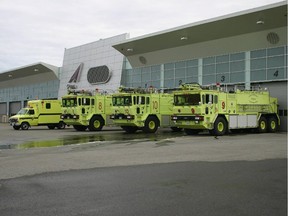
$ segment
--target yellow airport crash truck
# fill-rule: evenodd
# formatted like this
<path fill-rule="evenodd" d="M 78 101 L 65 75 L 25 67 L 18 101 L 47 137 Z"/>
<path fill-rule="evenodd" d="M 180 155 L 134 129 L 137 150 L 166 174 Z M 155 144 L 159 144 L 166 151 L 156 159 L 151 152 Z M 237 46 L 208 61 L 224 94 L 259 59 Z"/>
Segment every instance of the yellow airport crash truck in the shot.
<path fill-rule="evenodd" d="M 23 130 L 27 130 L 32 126 L 48 126 L 49 129 L 53 129 L 55 128 L 62 129 L 66 128 L 64 123 L 61 119 L 62 110 L 61 105 L 61 101 L 57 100 L 48 100 L 42 99 L 44 100 L 34 100 L 28 101 L 27 106 L 28 107 L 23 108 L 15 115 L 10 117 L 9 120 L 10 125 L 16 130 L 22 129 Z"/>
<path fill-rule="evenodd" d="M 243 90 L 235 89 L 232 91 L 223 90 L 219 85 L 214 87 L 214 89 L 207 87 L 202 87 L 198 84 L 183 84 L 178 89 L 173 92 L 174 96 L 174 101 L 173 114 L 171 118 L 178 127 L 184 128 L 184 131 L 189 135 L 198 133 L 203 130 L 208 130 L 213 135 L 220 136 L 232 130 L 251 128 L 255 128 L 260 132 L 275 132 L 280 124 L 280 120 L 278 114 L 278 102 L 277 98 L 271 97 L 268 91 L 260 88 L 253 90 Z"/>
<path fill-rule="evenodd" d="M 115 125 L 119 126 L 125 131 L 129 133 L 135 133 L 139 129 L 143 130 L 146 133 L 155 133 L 159 127 L 169 127 L 173 130 L 178 132 L 179 128 L 175 127 L 174 122 L 169 118 L 172 114 L 173 104 L 173 95 L 168 93 L 162 93 L 157 91 L 153 88 L 130 88 L 120 87 L 118 93 L 113 94 L 112 97 L 113 113 L 111 117 Z"/>
<path fill-rule="evenodd" d="M 93 92 L 85 90 L 69 89 L 68 94 L 62 97 L 63 110 L 63 114 L 61 115 L 61 119 L 68 125 L 72 125 L 76 131 L 84 131 L 88 128 L 91 131 L 101 131 L 104 125 L 108 126 L 113 124 L 113 122 L 110 118 L 112 102 L 112 97 L 105 93 L 101 93 L 98 91 Z"/>

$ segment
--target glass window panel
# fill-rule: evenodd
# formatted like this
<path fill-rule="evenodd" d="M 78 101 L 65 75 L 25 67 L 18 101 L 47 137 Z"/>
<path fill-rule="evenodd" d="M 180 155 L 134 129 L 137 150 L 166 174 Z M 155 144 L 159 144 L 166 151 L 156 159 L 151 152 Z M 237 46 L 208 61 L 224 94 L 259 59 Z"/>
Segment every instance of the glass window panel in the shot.
<path fill-rule="evenodd" d="M 177 68 L 179 69 L 175 69 L 175 77 L 179 78 L 180 77 L 185 77 L 185 68 L 179 68 L 181 69 Z"/>
<path fill-rule="evenodd" d="M 278 47 L 276 48 L 271 48 L 267 50 L 267 52 L 268 56 L 283 55 L 285 50 L 284 51 L 284 47 Z"/>
<path fill-rule="evenodd" d="M 206 57 L 208 58 L 204 58 L 203 61 L 203 65 L 211 64 L 215 63 L 215 57 Z"/>
<path fill-rule="evenodd" d="M 160 71 L 155 71 L 151 73 L 151 78 L 152 80 L 156 80 L 160 79 Z"/>
<path fill-rule="evenodd" d="M 164 64 L 164 70 L 173 69 L 174 69 L 174 63 L 166 63 L 168 64 Z"/>
<path fill-rule="evenodd" d="M 199 81 L 198 82 L 198 77 L 187 77 L 186 82 L 189 83 L 198 83 Z"/>
<path fill-rule="evenodd" d="M 266 57 L 266 49 L 261 49 L 263 50 L 259 50 L 251 51 L 250 56 L 252 58 L 257 58 Z"/>
<path fill-rule="evenodd" d="M 268 69 L 267 72 L 267 80 L 272 80 L 283 79 L 285 78 L 284 69 L 285 68 L 276 68 L 274 69 Z"/>
<path fill-rule="evenodd" d="M 150 81 L 150 73 L 143 73 L 142 76 L 142 83 L 144 81 L 145 82 L 146 81 Z"/>
<path fill-rule="evenodd" d="M 203 85 L 214 84 L 216 83 L 215 76 L 216 75 L 209 75 L 207 76 L 203 76 Z"/>
<path fill-rule="evenodd" d="M 142 73 L 150 73 L 150 67 L 145 67 L 143 68 L 142 69 Z"/>
<path fill-rule="evenodd" d="M 155 65 L 151 67 L 151 71 L 160 71 L 161 69 L 161 65 Z"/>
<path fill-rule="evenodd" d="M 198 76 L 198 67 L 188 67 L 187 70 L 187 76 Z"/>
<path fill-rule="evenodd" d="M 236 61 L 245 59 L 245 54 L 243 51 L 242 53 L 238 53 L 232 54 L 230 56 L 230 61 Z"/>
<path fill-rule="evenodd" d="M 221 83 L 229 83 L 230 80 L 229 73 L 225 73 L 221 74 L 217 74 L 216 77 L 216 82 Z"/>
<path fill-rule="evenodd" d="M 255 59 L 251 60 L 251 70 L 260 69 L 266 68 L 266 58 L 261 58 L 259 59 Z"/>
<path fill-rule="evenodd" d="M 214 65 L 209 65 L 203 66 L 203 75 L 214 74 L 215 74 L 215 65 L 213 64 Z"/>
<path fill-rule="evenodd" d="M 141 74 L 141 68 L 134 68 L 136 69 L 132 69 L 132 74 Z"/>
<path fill-rule="evenodd" d="M 224 62 L 228 62 L 229 60 L 229 55 L 223 55 L 221 56 L 217 56 L 216 59 L 216 63 Z"/>
<path fill-rule="evenodd" d="M 141 82 L 133 82 L 132 84 L 131 82 L 131 87 L 141 87 Z"/>
<path fill-rule="evenodd" d="M 160 88 L 161 87 L 160 84 L 160 80 L 154 80 L 152 81 L 151 82 L 151 86 L 155 87 L 156 88 Z"/>
<path fill-rule="evenodd" d="M 239 61 L 237 62 L 231 62 L 230 65 L 230 71 L 233 72 L 241 71 L 245 70 L 245 62 L 243 61 Z"/>
<path fill-rule="evenodd" d="M 136 74 L 132 76 L 132 82 L 141 82 L 141 75 Z"/>
<path fill-rule="evenodd" d="M 174 70 L 165 70 L 164 75 L 165 79 L 174 78 Z"/>
<path fill-rule="evenodd" d="M 251 71 L 251 79 L 250 77 L 251 81 L 253 81 L 266 80 L 266 71 L 264 68 L 263 70 L 259 70 Z"/>
<path fill-rule="evenodd" d="M 230 72 L 229 71 L 229 63 L 218 63 L 220 64 L 216 64 L 216 73 Z"/>
<path fill-rule="evenodd" d="M 181 68 L 186 67 L 186 62 L 184 61 L 179 62 L 175 63 L 175 68 Z"/>
<path fill-rule="evenodd" d="M 164 80 L 164 88 L 171 88 L 175 87 L 174 84 L 174 79 L 167 79 L 169 80 Z"/>
<path fill-rule="evenodd" d="M 198 66 L 198 59 L 193 59 L 195 60 L 191 60 L 187 61 L 187 67 L 196 66 Z"/>
<path fill-rule="evenodd" d="M 267 66 L 268 68 L 275 67 L 283 67 L 284 65 L 284 56 L 277 56 L 275 57 L 269 57 L 267 61 Z"/>
<path fill-rule="evenodd" d="M 241 82 L 245 82 L 245 73 L 243 72 L 239 72 L 237 73 L 231 73 L 230 76 L 230 82 L 233 83 Z"/>

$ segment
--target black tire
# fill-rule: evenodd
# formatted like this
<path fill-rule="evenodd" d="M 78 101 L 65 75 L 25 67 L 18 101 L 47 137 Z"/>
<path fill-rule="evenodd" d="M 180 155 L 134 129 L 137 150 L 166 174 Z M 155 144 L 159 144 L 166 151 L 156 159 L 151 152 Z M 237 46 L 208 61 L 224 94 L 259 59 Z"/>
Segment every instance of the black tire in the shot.
<path fill-rule="evenodd" d="M 78 131 L 85 131 L 87 128 L 87 126 L 79 125 L 73 125 L 73 128 Z"/>
<path fill-rule="evenodd" d="M 214 129 L 209 132 L 211 133 L 215 136 L 224 136 L 222 135 L 226 134 L 227 130 L 227 123 L 225 119 L 226 118 L 219 116 L 221 117 L 218 117 L 214 123 Z"/>
<path fill-rule="evenodd" d="M 121 126 L 122 129 L 126 132 L 131 134 L 136 132 L 138 129 L 138 127 L 132 126 Z"/>
<path fill-rule="evenodd" d="M 171 130 L 174 132 L 179 132 L 183 130 L 183 128 L 175 127 L 171 127 Z"/>
<path fill-rule="evenodd" d="M 146 133 L 155 133 L 158 129 L 159 125 L 159 121 L 156 117 L 152 116 L 149 116 L 146 120 L 145 122 L 145 126 L 141 129 Z"/>
<path fill-rule="evenodd" d="M 52 130 L 53 129 L 55 129 L 55 125 L 48 125 L 47 127 Z"/>
<path fill-rule="evenodd" d="M 185 127 L 184 132 L 188 135 L 197 135 L 200 131 L 201 130 L 190 129 L 186 129 Z"/>
<path fill-rule="evenodd" d="M 275 117 L 273 116 L 269 118 L 268 121 L 268 131 L 271 133 L 275 133 L 277 131 L 278 127 L 278 119 Z"/>
<path fill-rule="evenodd" d="M 261 116 L 258 123 L 258 132 L 261 133 L 266 133 L 268 129 L 268 126 L 266 117 L 262 116 Z"/>
<path fill-rule="evenodd" d="M 58 123 L 57 128 L 60 129 L 65 129 L 66 125 L 66 124 L 62 121 Z"/>
<path fill-rule="evenodd" d="M 102 117 L 98 116 L 93 116 L 90 121 L 88 128 L 91 131 L 101 131 L 104 125 L 104 122 Z"/>
<path fill-rule="evenodd" d="M 21 129 L 24 130 L 28 130 L 30 126 L 29 123 L 25 122 L 24 121 L 21 125 Z"/>
<path fill-rule="evenodd" d="M 22 127 L 20 126 L 15 126 L 14 124 L 13 128 L 16 130 L 18 130 Z"/>

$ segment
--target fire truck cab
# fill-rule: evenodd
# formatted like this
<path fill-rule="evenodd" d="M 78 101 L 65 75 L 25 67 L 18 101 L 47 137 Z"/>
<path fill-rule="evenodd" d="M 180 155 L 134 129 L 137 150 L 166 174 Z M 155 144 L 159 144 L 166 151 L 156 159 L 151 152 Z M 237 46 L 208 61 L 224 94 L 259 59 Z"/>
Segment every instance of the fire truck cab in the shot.
<path fill-rule="evenodd" d="M 233 92 L 223 91 L 219 85 L 216 89 L 202 87 L 198 84 L 183 84 L 174 93 L 174 101 L 173 114 L 171 118 L 178 127 L 184 128 L 184 131 L 188 134 L 196 134 L 203 130 L 209 130 L 210 133 L 217 136 L 223 135 L 229 131 L 234 129 L 257 128 L 259 132 L 275 132 L 280 124 L 280 121 L 277 110 L 278 104 L 277 98 L 270 97 L 269 92 L 266 90 L 260 89 L 251 91 L 237 89 Z"/>
<path fill-rule="evenodd" d="M 103 126 L 112 125 L 112 121 L 109 117 L 111 113 L 111 96 L 104 94 L 98 92 L 93 95 L 91 91 L 77 90 L 68 90 L 68 94 L 62 97 L 63 110 L 63 114 L 60 116 L 67 125 L 72 125 L 76 131 L 84 131 L 88 128 L 91 131 L 98 131 L 102 130 Z"/>
<path fill-rule="evenodd" d="M 173 95 L 168 93 L 160 93 L 155 89 L 151 88 L 147 89 L 137 88 L 128 88 L 120 87 L 119 92 L 112 95 L 112 101 L 113 109 L 112 113 L 109 117 L 113 120 L 114 124 L 122 127 L 122 129 L 129 133 L 133 133 L 140 129 L 147 133 L 155 133 L 159 127 L 170 127 L 175 131 L 179 130 L 174 124 L 174 122 L 169 118 L 172 114 L 173 102 Z"/>

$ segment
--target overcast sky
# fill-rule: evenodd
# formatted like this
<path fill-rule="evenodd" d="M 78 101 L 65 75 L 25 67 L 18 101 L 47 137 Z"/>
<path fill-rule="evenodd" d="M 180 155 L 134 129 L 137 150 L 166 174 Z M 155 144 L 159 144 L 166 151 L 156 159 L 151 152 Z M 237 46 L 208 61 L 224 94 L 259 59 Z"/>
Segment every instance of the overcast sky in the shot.
<path fill-rule="evenodd" d="M 132 38 L 207 19 L 216 17 L 273 3 L 279 2 L 282 0 L 167 0 L 55 0 L 0 0 L 0 73 L 12 69 L 42 61 L 43 62 L 57 66 L 62 66 L 63 57 L 65 48 L 69 48 L 77 46 L 124 33 L 130 33 L 130 38 Z"/>

